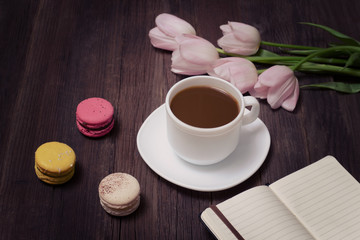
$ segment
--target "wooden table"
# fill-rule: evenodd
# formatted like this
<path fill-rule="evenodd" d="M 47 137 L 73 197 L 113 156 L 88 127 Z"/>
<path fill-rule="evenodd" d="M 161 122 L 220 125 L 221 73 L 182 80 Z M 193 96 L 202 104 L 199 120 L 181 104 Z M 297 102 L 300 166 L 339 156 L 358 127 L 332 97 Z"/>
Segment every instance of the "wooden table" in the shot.
<path fill-rule="evenodd" d="M 323 46 L 332 38 L 325 32 L 298 22 L 313 22 L 329 26 L 360 40 L 360 5 L 357 0 L 339 1 L 232 0 L 166 1 L 155 0 L 91 1 L 80 0 L 54 1 L 47 0 L 31 1 L 0 1 L 0 154 L 0 239 L 212 239 L 211 235 L 201 223 L 198 215 L 211 204 L 217 203 L 254 186 L 272 182 L 329 154 L 334 156 L 359 182 L 360 178 L 360 98 L 358 94 L 342 94 L 332 91 L 302 89 L 295 112 L 288 112 L 282 109 L 274 110 L 262 100 L 260 118 L 268 127 L 271 137 L 271 147 L 265 162 L 255 174 L 245 181 L 227 190 L 212 192 L 202 192 L 183 188 L 165 180 L 150 169 L 139 154 L 136 141 L 137 133 L 145 119 L 164 102 L 166 92 L 172 85 L 185 77 L 171 73 L 171 53 L 153 48 L 148 37 L 149 30 L 155 26 L 154 20 L 157 15 L 164 12 L 171 13 L 186 20 L 194 26 L 198 35 L 216 44 L 216 40 L 222 36 L 219 26 L 229 20 L 245 22 L 258 28 L 263 40 L 286 43 Z M 139 180 L 141 187 L 141 205 L 134 214 L 122 218 L 109 216 L 99 204 L 98 185 L 102 178 L 111 173 L 120 171 L 132 174 Z M 58 141 L 66 143 L 74 149 L 77 156 L 76 173 L 71 181 L 61 186 L 50 186 L 38 180 L 34 171 L 34 153 L 39 145 L 48 141 Z M 110 134 L 100 139 L 90 139 L 80 134 L 75 125 L 76 105 L 84 99 L 96 96 L 108 99 L 115 107 L 116 126 Z M 351 78 L 298 74 L 300 84 L 337 80 L 351 80 Z"/>

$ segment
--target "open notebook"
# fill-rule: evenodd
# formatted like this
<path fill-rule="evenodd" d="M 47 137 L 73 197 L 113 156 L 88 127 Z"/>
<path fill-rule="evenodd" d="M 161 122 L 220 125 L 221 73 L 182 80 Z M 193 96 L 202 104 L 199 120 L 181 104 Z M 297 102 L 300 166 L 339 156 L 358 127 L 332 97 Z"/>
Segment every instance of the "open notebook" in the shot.
<path fill-rule="evenodd" d="M 258 186 L 243 192 L 215 206 L 209 207 L 202 212 L 201 219 L 218 239 L 236 239 L 257 240 L 262 239 L 293 240 L 320 239 L 332 240 L 360 239 L 360 185 L 338 162 L 334 157 L 328 156 L 281 179 L 268 186 Z M 224 223 L 228 222 L 228 226 Z"/>

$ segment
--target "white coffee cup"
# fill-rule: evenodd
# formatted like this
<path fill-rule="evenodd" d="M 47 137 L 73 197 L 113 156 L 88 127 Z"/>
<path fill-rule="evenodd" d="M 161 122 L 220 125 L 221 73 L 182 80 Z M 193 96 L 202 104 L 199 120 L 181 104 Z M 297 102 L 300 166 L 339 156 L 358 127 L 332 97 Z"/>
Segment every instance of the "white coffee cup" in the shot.
<path fill-rule="evenodd" d="M 222 79 L 210 76 L 193 76 L 180 81 L 171 87 L 166 96 L 165 104 L 167 124 L 167 135 L 169 143 L 172 148 L 177 155 L 184 160 L 197 165 L 208 165 L 220 162 L 232 153 L 236 148 L 239 141 L 241 126 L 248 124 L 256 120 L 259 114 L 260 108 L 258 101 L 253 96 L 243 96 L 241 92 L 234 86 L 230 83 Z M 171 101 L 176 94 L 185 89 L 193 86 L 203 86 L 221 89 L 229 94 L 237 101 L 239 108 L 239 113 L 233 120 L 226 124 L 219 127 L 209 128 L 205 128 L 195 127 L 183 122 L 177 118 L 170 108 Z M 250 111 L 245 112 L 245 107 L 251 107 Z"/>

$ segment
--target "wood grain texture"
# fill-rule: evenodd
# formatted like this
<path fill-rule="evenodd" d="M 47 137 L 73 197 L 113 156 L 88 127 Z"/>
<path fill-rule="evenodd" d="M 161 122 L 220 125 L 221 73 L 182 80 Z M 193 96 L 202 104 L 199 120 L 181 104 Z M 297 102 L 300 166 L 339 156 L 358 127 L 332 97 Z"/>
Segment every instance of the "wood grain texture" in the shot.
<path fill-rule="evenodd" d="M 137 149 L 136 138 L 140 126 L 150 113 L 164 102 L 167 90 L 175 83 L 185 77 L 171 73 L 171 53 L 151 47 L 148 31 L 155 26 L 154 19 L 159 14 L 165 12 L 174 14 L 190 22 L 201 36 L 216 44 L 216 40 L 222 36 L 219 26 L 230 20 L 248 23 L 258 28 L 263 40 L 278 42 L 320 46 L 325 46 L 330 37 L 324 32 L 298 23 L 307 21 L 326 25 L 360 40 L 359 5 L 358 0 L 338 1 L 235 0 L 189 1 L 144 0 L 102 1 L 68 0 L 8 1 L 0 0 L 0 7 L 0 193 L 0 239 L 212 239 L 211 235 L 200 222 L 199 215 L 208 205 L 218 203 L 253 186 L 272 182 L 329 154 L 334 155 L 345 168 L 359 181 L 360 177 L 360 99 L 358 94 L 351 95 L 319 90 L 301 90 L 301 95 L 295 111 L 291 113 L 282 109 L 273 110 L 262 100 L 260 117 L 269 129 L 272 141 L 270 151 L 264 165 L 248 180 L 230 189 L 218 192 L 207 193 L 188 190 L 170 183 L 157 175 L 143 161 Z M 100 206 L 97 191 L 98 184 L 105 175 L 118 171 L 130 173 L 139 180 L 141 187 L 141 204 L 139 210 L 127 217 L 118 218 L 108 215 Z M 77 154 L 76 173 L 71 181 L 61 186 L 50 186 L 39 181 L 34 173 L 34 154 L 38 146 L 45 142 L 54 140 L 64 142 L 71 146 Z M 96 96 L 108 99 L 115 107 L 116 126 L 110 134 L 100 139 L 90 139 L 80 134 L 76 128 L 75 113 L 77 104 L 85 98 Z M 299 74 L 300 84 L 336 80 L 357 80 L 340 77 L 305 75 Z"/>

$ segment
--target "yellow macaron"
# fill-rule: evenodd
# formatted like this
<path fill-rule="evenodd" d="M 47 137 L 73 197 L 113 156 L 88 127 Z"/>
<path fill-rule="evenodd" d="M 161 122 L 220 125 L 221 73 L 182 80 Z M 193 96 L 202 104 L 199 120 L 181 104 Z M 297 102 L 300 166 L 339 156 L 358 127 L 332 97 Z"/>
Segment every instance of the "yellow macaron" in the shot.
<path fill-rule="evenodd" d="M 43 144 L 36 150 L 35 155 L 35 172 L 38 178 L 43 181 L 50 184 L 62 184 L 66 182 L 71 179 L 74 174 L 75 170 L 75 166 L 76 156 L 74 150 L 66 144 L 53 141 L 55 142 L 48 142 Z"/>

